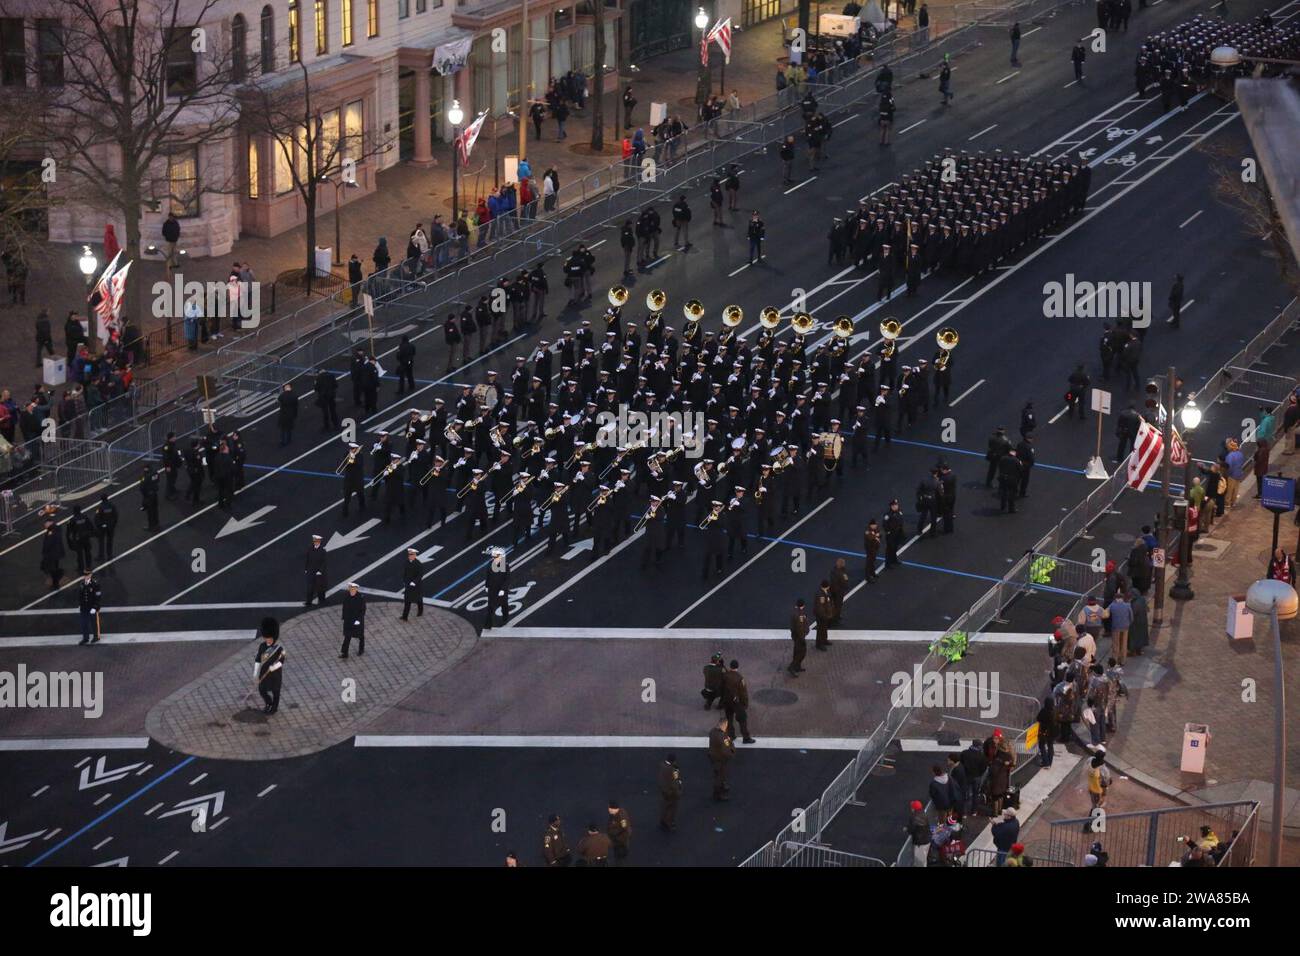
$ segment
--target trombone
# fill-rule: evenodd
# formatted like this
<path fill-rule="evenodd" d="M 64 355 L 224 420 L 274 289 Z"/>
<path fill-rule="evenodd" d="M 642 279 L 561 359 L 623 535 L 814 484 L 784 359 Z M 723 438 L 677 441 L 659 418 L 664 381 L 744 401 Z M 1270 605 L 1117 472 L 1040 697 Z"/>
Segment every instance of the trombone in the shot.
<path fill-rule="evenodd" d="M 596 447 L 594 442 L 592 443 L 578 444 L 575 448 L 573 452 L 565 462 L 565 468 L 573 467 L 572 466 Z"/>
<path fill-rule="evenodd" d="M 568 491 L 570 486 L 564 483 L 557 483 L 554 490 L 548 499 L 542 506 L 542 510 L 549 509 L 558 503 Z"/>
<path fill-rule="evenodd" d="M 631 454 L 646 447 L 646 441 L 639 441 L 627 446 L 626 448 L 620 449 L 615 457 L 598 476 L 603 479 L 607 474 L 620 464 Z"/>
<path fill-rule="evenodd" d="M 472 492 L 477 491 L 478 487 L 486 477 L 486 475 L 481 475 L 475 477 L 460 490 L 457 495 L 457 499 L 462 499 Z"/>
<path fill-rule="evenodd" d="M 516 496 L 522 493 L 534 479 L 535 475 L 528 473 L 519 481 L 514 485 L 510 491 L 502 499 L 503 503 L 510 501 Z"/>
<path fill-rule="evenodd" d="M 590 513 L 594 512 L 598 507 L 606 505 L 612 493 L 611 491 L 605 490 L 600 492 L 596 498 L 587 506 L 586 511 Z"/>
<path fill-rule="evenodd" d="M 711 524 L 719 518 L 725 506 L 720 502 L 714 502 L 709 514 L 698 526 L 699 529 L 705 529 Z"/>
<path fill-rule="evenodd" d="M 650 505 L 639 520 L 634 529 L 634 533 L 637 533 L 644 529 L 649 522 L 657 519 L 658 515 L 657 513 L 662 501 L 657 501 L 650 504 Z"/>
<path fill-rule="evenodd" d="M 440 476 L 442 470 L 446 465 L 446 461 L 441 459 L 434 463 L 426 473 L 422 476 L 418 482 L 418 486 L 425 486 L 432 480 Z"/>
<path fill-rule="evenodd" d="M 348 467 L 354 464 L 360 452 L 359 447 L 350 451 L 345 458 L 336 468 L 334 473 L 337 475 L 342 475 Z"/>
<path fill-rule="evenodd" d="M 376 474 L 366 486 L 368 490 L 395 472 L 400 466 L 402 462 L 401 457 L 394 457 L 386 467 L 380 472 Z"/>

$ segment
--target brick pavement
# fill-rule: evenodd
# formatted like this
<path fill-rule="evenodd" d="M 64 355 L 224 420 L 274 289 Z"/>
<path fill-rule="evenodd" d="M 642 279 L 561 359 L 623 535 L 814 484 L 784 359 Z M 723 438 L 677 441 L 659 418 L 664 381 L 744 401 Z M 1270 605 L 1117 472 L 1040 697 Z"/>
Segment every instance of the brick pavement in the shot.
<path fill-rule="evenodd" d="M 269 717 L 261 712 L 261 699 L 251 692 L 252 651 L 245 647 L 153 707 L 145 720 L 149 736 L 178 752 L 222 759 L 270 760 L 316 753 L 350 738 L 361 727 L 401 704 L 412 691 L 454 666 L 473 649 L 477 640 L 473 629 L 462 617 L 433 608 L 408 623 L 399 622 L 400 603 L 371 601 L 367 609 L 368 653 L 344 659 L 337 657 L 342 634 L 338 604 L 300 614 L 283 625 L 281 632 L 287 655 L 279 713 Z"/>

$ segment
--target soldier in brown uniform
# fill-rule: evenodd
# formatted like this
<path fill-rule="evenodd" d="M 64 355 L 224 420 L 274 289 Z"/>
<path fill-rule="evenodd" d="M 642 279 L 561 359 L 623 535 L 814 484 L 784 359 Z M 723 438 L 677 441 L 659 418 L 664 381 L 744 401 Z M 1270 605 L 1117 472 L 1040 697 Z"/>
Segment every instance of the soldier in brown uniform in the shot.
<path fill-rule="evenodd" d="M 825 651 L 830 644 L 828 632 L 834 617 L 833 602 L 829 580 L 823 580 L 819 591 L 815 599 L 814 611 L 816 623 L 816 648 Z"/>
<path fill-rule="evenodd" d="M 704 709 L 711 709 L 713 703 L 722 693 L 723 678 L 725 671 L 723 664 L 723 656 L 721 652 L 717 652 L 712 655 L 710 662 L 703 666 L 704 686 L 701 693 L 705 701 Z"/>
<path fill-rule="evenodd" d="M 600 832 L 598 826 L 594 823 L 589 823 L 586 834 L 580 839 L 577 848 L 579 857 L 578 866 L 606 866 L 611 848 L 611 841 L 608 836 Z"/>
<path fill-rule="evenodd" d="M 728 719 L 724 716 L 709 733 L 709 746 L 708 751 L 713 771 L 713 798 L 716 802 L 729 800 L 727 779 L 728 765 L 734 755 L 734 742 L 727 732 Z"/>
<path fill-rule="evenodd" d="M 832 602 L 832 625 L 836 626 L 840 624 L 843 605 L 850 588 L 845 558 L 837 558 L 830 576 L 830 591 Z"/>
<path fill-rule="evenodd" d="M 792 660 L 787 669 L 791 675 L 797 677 L 799 673 L 807 669 L 801 665 L 806 656 L 806 638 L 809 631 L 809 624 L 806 612 L 806 602 L 801 598 L 796 601 L 790 624 L 790 632 L 794 647 Z"/>
<path fill-rule="evenodd" d="M 676 816 L 683 786 L 682 776 L 677 764 L 676 754 L 670 752 L 660 766 L 658 776 L 658 784 L 661 800 L 660 827 L 670 833 L 676 830 Z"/>
<path fill-rule="evenodd" d="M 745 743 L 755 743 L 748 730 L 747 711 L 749 702 L 747 686 L 743 677 L 738 670 L 738 661 L 732 660 L 727 671 L 723 674 L 722 702 L 728 724 L 728 733 L 733 739 L 736 735 L 734 730 L 739 725 L 740 735 Z"/>
<path fill-rule="evenodd" d="M 608 803 L 609 818 L 607 824 L 607 834 L 612 844 L 615 858 L 621 860 L 626 858 L 629 850 L 631 829 L 630 822 L 626 811 L 622 809 L 617 801 L 610 799 Z"/>
<path fill-rule="evenodd" d="M 543 838 L 543 854 L 547 865 L 559 867 L 568 866 L 571 860 L 571 852 L 564 837 L 561 820 L 558 815 L 551 815 L 548 820 L 548 826 Z"/>

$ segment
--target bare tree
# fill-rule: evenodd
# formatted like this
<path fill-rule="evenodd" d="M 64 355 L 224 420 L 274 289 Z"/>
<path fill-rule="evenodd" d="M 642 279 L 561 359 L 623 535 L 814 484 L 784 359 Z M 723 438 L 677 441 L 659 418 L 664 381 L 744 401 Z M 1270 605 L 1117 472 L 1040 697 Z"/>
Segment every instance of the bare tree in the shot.
<path fill-rule="evenodd" d="M 218 0 L 52 0 L 58 14 L 58 31 L 43 38 L 46 47 L 33 66 L 39 87 L 53 92 L 44 135 L 56 164 L 58 192 L 64 199 L 115 212 L 125 222 L 124 253 L 127 260 L 139 258 L 143 210 L 197 202 L 204 193 L 229 192 L 234 174 L 218 181 L 196 171 L 195 186 L 187 195 L 175 195 L 168 167 L 170 157 L 191 155 L 231 134 L 239 116 L 233 94 L 236 83 L 230 50 L 216 24 Z M 127 286 L 127 315 L 139 315 L 141 284 L 133 281 Z"/>
<path fill-rule="evenodd" d="M 604 0 L 592 0 L 592 5 L 594 28 L 594 71 L 592 95 L 592 122 L 591 149 L 598 154 L 603 150 L 603 102 L 605 82 L 605 36 L 604 25 L 605 21 Z M 619 132 L 616 128 L 615 136 L 616 140 Z"/>
<path fill-rule="evenodd" d="M 305 224 L 305 288 L 310 295 L 315 269 L 313 257 L 316 241 L 320 186 L 334 183 L 332 176 L 340 176 L 343 183 L 355 183 L 355 170 L 360 163 L 389 149 L 392 142 L 364 132 L 348 135 L 342 109 L 332 110 L 337 119 L 328 129 L 322 111 L 314 101 L 311 77 L 306 65 L 299 60 L 297 73 L 264 76 L 249 84 L 241 93 L 244 129 L 251 135 L 270 135 L 274 149 L 290 175 L 293 188 L 303 204 Z"/>
<path fill-rule="evenodd" d="M 0 115 L 0 250 L 6 261 L 27 265 L 42 248 L 49 209 L 56 203 L 47 189 L 48 179 L 54 169 L 47 163 L 32 163 L 33 158 L 43 158 L 43 150 L 36 149 L 49 105 L 41 91 L 28 89 L 8 91 L 3 111 Z"/>
<path fill-rule="evenodd" d="M 1281 278 L 1294 291 L 1300 292 L 1300 276 L 1297 272 L 1295 259 L 1268 183 L 1261 177 L 1249 182 L 1243 179 L 1239 151 L 1224 145 L 1206 142 L 1199 148 L 1209 156 L 1211 163 L 1212 187 L 1216 200 L 1239 213 L 1246 236 L 1268 243 L 1278 259 Z"/>

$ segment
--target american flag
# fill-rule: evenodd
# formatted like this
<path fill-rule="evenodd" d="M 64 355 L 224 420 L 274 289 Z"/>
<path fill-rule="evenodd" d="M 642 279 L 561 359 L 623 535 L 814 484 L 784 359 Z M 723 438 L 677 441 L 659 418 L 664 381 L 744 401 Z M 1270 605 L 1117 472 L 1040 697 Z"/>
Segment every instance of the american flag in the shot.
<path fill-rule="evenodd" d="M 707 35 L 706 40 L 716 42 L 723 51 L 725 62 L 729 64 L 730 60 L 732 27 L 730 17 L 714 25 Z M 707 66 L 707 49 L 705 55 L 705 63 Z"/>
<path fill-rule="evenodd" d="M 479 134 L 487 112 L 481 114 L 474 122 L 470 124 L 456 140 L 460 163 L 462 167 L 467 167 L 472 149 Z"/>
<path fill-rule="evenodd" d="M 1130 487 L 1140 491 L 1144 490 L 1154 474 L 1163 457 L 1163 438 L 1159 430 L 1143 420 L 1140 426 L 1133 451 L 1128 459 L 1128 483 Z"/>
<path fill-rule="evenodd" d="M 113 308 L 113 279 L 117 264 L 121 255 L 120 249 L 105 269 L 95 286 L 94 292 L 99 296 L 98 301 L 95 306 L 95 313 L 106 322 L 111 317 Z"/>

